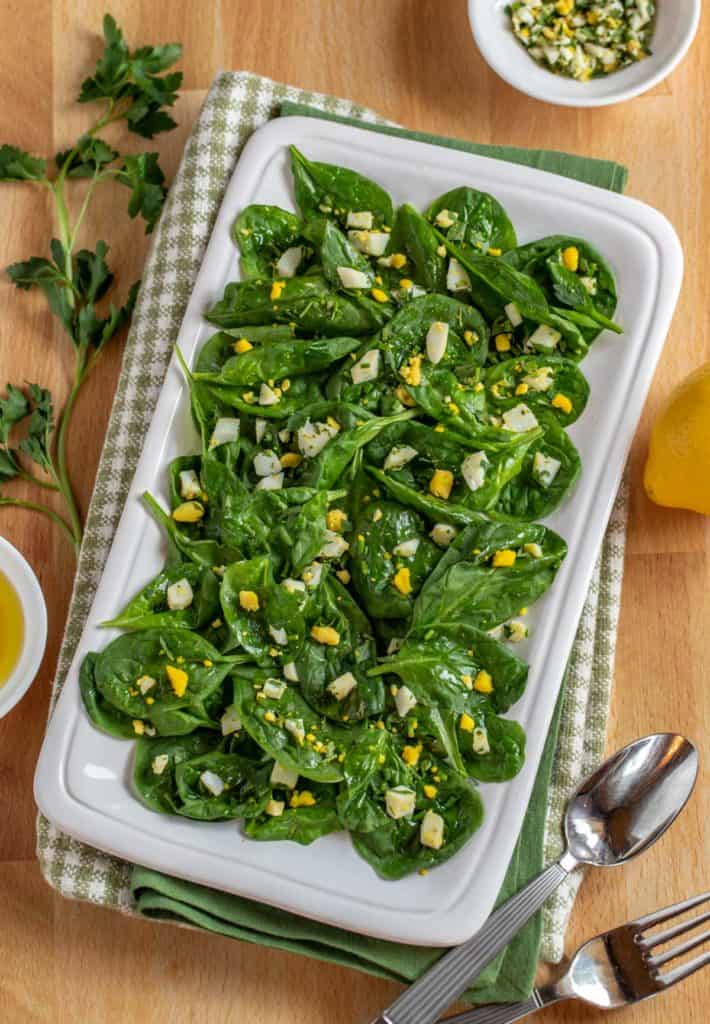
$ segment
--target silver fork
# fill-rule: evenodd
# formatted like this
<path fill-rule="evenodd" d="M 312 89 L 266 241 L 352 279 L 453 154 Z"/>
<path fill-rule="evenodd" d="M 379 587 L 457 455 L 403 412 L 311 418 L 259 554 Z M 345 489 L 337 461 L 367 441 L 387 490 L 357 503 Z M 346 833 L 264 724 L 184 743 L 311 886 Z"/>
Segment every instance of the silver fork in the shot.
<path fill-rule="evenodd" d="M 578 999 L 600 1008 L 611 1009 L 639 1002 L 663 992 L 710 963 L 710 951 L 667 971 L 663 970 L 671 961 L 685 955 L 710 940 L 710 928 L 664 950 L 659 949 L 710 920 L 710 909 L 706 909 L 694 917 L 649 934 L 650 930 L 710 901 L 710 891 L 679 903 L 659 910 L 593 938 L 583 945 L 572 958 L 564 975 L 556 981 L 534 990 L 528 1000 L 515 1004 L 499 1004 L 480 1007 L 446 1019 L 438 1024 L 510 1024 L 550 1004 L 569 999 Z"/>

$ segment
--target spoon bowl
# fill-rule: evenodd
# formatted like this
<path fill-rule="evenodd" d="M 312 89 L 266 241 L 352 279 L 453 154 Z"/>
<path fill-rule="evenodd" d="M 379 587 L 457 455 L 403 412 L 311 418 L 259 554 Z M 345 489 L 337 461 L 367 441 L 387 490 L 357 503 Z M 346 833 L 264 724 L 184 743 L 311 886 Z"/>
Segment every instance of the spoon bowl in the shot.
<path fill-rule="evenodd" d="M 698 769 L 698 753 L 690 741 L 678 734 L 664 733 L 644 737 L 621 749 L 582 784 L 568 805 L 564 822 L 569 854 L 579 863 L 603 867 L 616 866 L 643 851 L 664 833 L 684 807 L 694 787 Z"/>

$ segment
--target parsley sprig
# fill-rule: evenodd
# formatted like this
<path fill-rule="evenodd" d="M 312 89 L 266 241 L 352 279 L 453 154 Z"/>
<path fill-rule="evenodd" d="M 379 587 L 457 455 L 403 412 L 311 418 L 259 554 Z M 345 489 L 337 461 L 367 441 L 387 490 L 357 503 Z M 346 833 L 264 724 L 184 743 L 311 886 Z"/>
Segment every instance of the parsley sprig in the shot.
<path fill-rule="evenodd" d="M 33 383 L 24 387 L 8 384 L 5 396 L 0 398 L 0 489 L 12 479 L 29 481 L 46 491 L 58 491 L 65 505 L 61 515 L 48 505 L 2 494 L 0 505 L 41 511 L 64 529 L 78 552 L 83 531 L 67 465 L 67 435 L 78 394 L 104 348 L 130 318 L 140 282 L 133 284 L 120 305 L 102 303 L 114 280 L 106 259 L 110 247 L 100 239 L 92 249 L 78 247 L 79 233 L 97 186 L 112 180 L 129 189 L 128 215 L 144 219 L 146 233 L 151 233 L 160 215 L 167 190 L 156 152 L 122 155 L 100 135 L 112 123 L 123 122 L 128 130 L 147 139 L 176 126 L 168 110 L 175 103 L 183 73 L 168 70 L 182 55 L 180 43 L 143 47 L 131 51 L 113 17 L 106 15 L 103 22 L 104 50 L 92 75 L 84 80 L 77 102 L 100 104 L 100 115 L 74 145 L 48 161 L 9 144 L 0 145 L 0 181 L 26 182 L 47 189 L 52 196 L 58 237 L 51 238 L 48 255 L 31 257 L 6 268 L 11 281 L 21 290 L 39 288 L 70 339 L 75 357 L 71 391 L 55 421 L 51 392 Z M 77 180 L 85 182 L 77 213 L 72 216 L 69 200 L 72 182 Z M 10 433 L 19 427 L 25 438 L 13 444 Z"/>

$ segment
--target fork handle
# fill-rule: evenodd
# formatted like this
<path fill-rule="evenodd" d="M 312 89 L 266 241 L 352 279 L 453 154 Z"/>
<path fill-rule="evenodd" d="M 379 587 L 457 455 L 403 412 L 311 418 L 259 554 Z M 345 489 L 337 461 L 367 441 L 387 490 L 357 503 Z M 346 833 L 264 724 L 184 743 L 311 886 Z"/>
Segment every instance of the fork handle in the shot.
<path fill-rule="evenodd" d="M 568 852 L 561 859 L 550 866 L 492 914 L 482 928 L 471 940 L 451 950 L 394 1001 L 373 1024 L 434 1024 L 439 1014 L 455 1000 L 508 943 L 578 863 Z"/>

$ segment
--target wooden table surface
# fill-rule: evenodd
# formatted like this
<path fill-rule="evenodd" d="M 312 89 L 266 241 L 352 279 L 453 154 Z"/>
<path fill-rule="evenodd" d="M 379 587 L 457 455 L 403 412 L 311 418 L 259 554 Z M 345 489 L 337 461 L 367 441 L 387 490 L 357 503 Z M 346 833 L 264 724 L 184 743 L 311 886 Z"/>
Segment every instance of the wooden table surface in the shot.
<path fill-rule="evenodd" d="M 650 425 L 665 395 L 691 368 L 709 359 L 707 225 L 710 220 L 710 157 L 707 128 L 710 82 L 701 55 L 710 53 L 710 17 L 681 67 L 653 91 L 621 106 L 589 111 L 551 107 L 523 97 L 495 76 L 481 60 L 469 33 L 464 0 L 389 0 L 379 5 L 358 0 L 172 0 L 159 4 L 145 0 L 0 0 L 0 138 L 47 155 L 67 146 L 89 121 L 90 113 L 73 102 L 81 80 L 99 54 L 97 31 L 108 6 L 133 43 L 182 40 L 185 87 L 177 106 L 178 130 L 156 141 L 171 174 L 211 79 L 218 68 L 248 69 L 307 88 L 350 97 L 409 127 L 480 141 L 554 148 L 621 161 L 630 168 L 629 193 L 657 207 L 671 220 L 683 241 L 687 267 L 680 303 L 631 453 L 631 512 L 608 749 L 651 731 L 673 728 L 692 737 L 701 748 L 702 774 L 694 797 L 677 825 L 653 851 L 626 869 L 587 878 L 575 909 L 567 948 L 608 926 L 709 887 L 710 650 L 706 613 L 710 568 L 710 521 L 694 514 L 657 509 L 644 496 L 641 481 Z M 62 900 L 43 883 L 36 865 L 32 776 L 43 733 L 51 682 L 71 590 L 74 561 L 67 542 L 46 522 L 25 512 L 0 510 L 0 531 L 22 550 L 39 574 L 49 609 L 49 644 L 39 677 L 23 702 L 0 723 L 0 1020 L 5 1024 L 112 1024 L 139 1017 L 145 1024 L 244 1021 L 250 1024 L 364 1022 L 392 999 L 398 987 L 343 969 L 207 935 L 124 919 L 116 913 Z M 68 347 L 37 296 L 15 292 L 4 278 L 0 284 L 0 380 L 37 380 L 63 394 L 68 386 Z M 120 362 L 121 344 L 116 343 L 82 395 L 71 439 L 74 480 L 83 511 L 88 503 Z M 0 266 L 43 250 L 49 237 L 47 197 L 28 187 L 0 186 Z M 86 240 L 107 237 L 122 283 L 138 277 L 148 244 L 139 225 L 124 218 L 125 193 L 118 202 L 108 188 L 86 227 Z M 653 1023 L 706 1021 L 710 996 L 710 969 L 663 998 L 625 1012 L 618 1020 Z M 545 1020 L 560 1022 L 602 1021 L 602 1013 L 570 1004 L 549 1010 Z"/>

